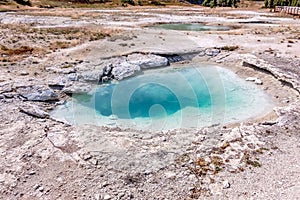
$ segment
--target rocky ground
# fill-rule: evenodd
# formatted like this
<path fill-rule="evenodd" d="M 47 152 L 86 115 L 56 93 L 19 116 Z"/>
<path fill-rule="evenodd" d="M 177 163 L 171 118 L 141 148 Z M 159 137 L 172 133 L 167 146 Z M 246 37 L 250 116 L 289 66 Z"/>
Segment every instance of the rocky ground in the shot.
<path fill-rule="evenodd" d="M 300 114 L 299 110 L 300 74 L 300 19 L 268 12 L 267 10 L 217 9 L 210 9 L 199 7 L 172 7 L 158 8 L 142 7 L 110 10 L 62 9 L 37 9 L 26 11 L 0 13 L 0 66 L 0 103 L 1 107 L 0 126 L 0 199 L 217 199 L 300 199 L 300 163 L 297 157 L 300 151 L 299 140 Z M 70 99 L 70 95 L 89 91 L 93 85 L 112 79 L 119 80 L 140 73 L 153 67 L 164 67 L 171 62 L 171 66 L 186 63 L 204 62 L 220 65 L 232 70 L 243 78 L 254 77 L 260 87 L 268 93 L 274 102 L 274 111 L 263 116 L 240 123 L 202 128 L 151 132 L 91 125 L 74 126 L 52 117 L 49 113 L 57 106 Z M 201 22 L 212 25 L 220 24 L 232 27 L 230 31 L 216 31 L 196 32 L 163 30 L 147 28 L 148 25 L 163 22 Z"/>

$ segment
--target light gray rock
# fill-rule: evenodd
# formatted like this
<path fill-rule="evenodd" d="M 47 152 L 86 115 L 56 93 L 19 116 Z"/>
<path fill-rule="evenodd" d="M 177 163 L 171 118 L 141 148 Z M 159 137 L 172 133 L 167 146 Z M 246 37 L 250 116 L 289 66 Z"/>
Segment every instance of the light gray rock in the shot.
<path fill-rule="evenodd" d="M 67 94 L 82 94 L 89 93 L 92 89 L 91 85 L 89 84 L 76 82 L 72 85 L 65 87 L 62 91 Z"/>
<path fill-rule="evenodd" d="M 19 74 L 23 76 L 29 75 L 30 74 L 26 71 L 23 71 Z"/>
<path fill-rule="evenodd" d="M 226 179 L 224 182 L 223 180 L 223 189 L 227 189 L 230 188 L 231 185 L 230 184 Z"/>
<path fill-rule="evenodd" d="M 253 82 L 258 85 L 262 85 L 263 83 L 259 78 L 255 77 L 250 77 L 246 78 L 246 81 L 250 81 Z"/>
<path fill-rule="evenodd" d="M 17 89 L 17 93 L 21 95 L 23 97 L 30 101 L 46 101 L 57 100 L 58 98 L 58 97 L 54 91 L 46 86 L 32 86 L 30 87 L 22 87 Z"/>
<path fill-rule="evenodd" d="M 100 195 L 101 194 L 98 193 L 94 194 L 94 196 L 95 200 L 100 200 Z"/>
<path fill-rule="evenodd" d="M 47 70 L 45 71 L 48 71 L 61 74 L 67 74 L 74 73 L 77 71 L 72 67 L 66 68 L 54 67 L 50 67 L 45 69 Z"/>
<path fill-rule="evenodd" d="M 3 93 L 12 92 L 12 83 L 8 82 L 0 82 L 0 93 Z"/>
<path fill-rule="evenodd" d="M 300 80 L 298 75 L 293 73 L 290 73 L 286 72 L 286 69 L 282 69 L 274 66 L 269 63 L 266 61 L 257 57 L 254 55 L 249 54 L 240 55 L 243 62 L 243 66 L 248 67 L 260 69 L 268 72 L 272 75 L 279 80 L 289 84 L 300 93 Z"/>
<path fill-rule="evenodd" d="M 257 78 L 254 82 L 254 83 L 258 85 L 262 85 L 263 83 L 261 80 Z"/>
<path fill-rule="evenodd" d="M 3 94 L 5 98 L 10 98 L 8 99 L 13 98 L 18 95 L 17 94 L 16 92 L 9 92 L 7 93 L 3 93 Z"/>
<path fill-rule="evenodd" d="M 230 142 L 240 139 L 242 136 L 238 128 L 233 128 L 230 132 L 223 135 L 224 141 L 229 142 Z"/>
<path fill-rule="evenodd" d="M 135 74 L 141 70 L 141 68 L 137 65 L 131 64 L 127 62 L 123 62 L 118 65 L 113 67 L 112 72 L 112 74 L 116 80 L 121 80 L 127 77 L 129 77 Z"/>
<path fill-rule="evenodd" d="M 67 75 L 67 78 L 71 81 L 76 81 L 77 79 L 77 74 L 75 73 L 71 73 Z"/>
<path fill-rule="evenodd" d="M 60 90 L 67 85 L 69 81 L 68 82 L 67 78 L 63 77 L 58 77 L 53 79 L 52 79 L 48 82 L 48 86 L 52 88 L 53 89 L 58 89 Z"/>
<path fill-rule="evenodd" d="M 105 66 L 102 71 L 102 74 L 106 76 L 110 74 L 112 70 L 113 66 L 111 64 L 106 66 Z"/>
<path fill-rule="evenodd" d="M 64 132 L 58 131 L 49 131 L 47 135 L 48 139 L 56 146 L 54 147 L 62 147 L 66 146 L 66 145 L 68 141 L 68 140 L 65 135 Z"/>
<path fill-rule="evenodd" d="M 142 69 L 146 69 L 160 67 L 164 67 L 169 65 L 168 59 L 164 57 L 156 55 L 150 54 L 132 54 L 128 56 L 128 62 L 131 64 L 140 66 Z"/>
<path fill-rule="evenodd" d="M 249 77 L 244 80 L 248 81 L 253 82 L 258 78 L 254 77 Z"/>
<path fill-rule="evenodd" d="M 280 126 L 289 125 L 296 121 L 299 121 L 300 117 L 300 110 L 298 105 L 296 104 L 298 103 L 294 103 L 290 105 L 285 107 L 275 107 L 274 109 L 275 113 L 280 117 L 277 120 L 278 125 Z"/>
<path fill-rule="evenodd" d="M 218 49 L 213 48 L 211 49 L 206 49 L 205 54 L 208 56 L 213 56 L 211 57 L 216 56 L 221 52 L 219 49 Z"/>
<path fill-rule="evenodd" d="M 103 200 L 110 200 L 112 197 L 110 195 L 106 194 L 103 196 Z"/>
<path fill-rule="evenodd" d="M 19 105 L 19 110 L 24 113 L 28 114 L 28 115 L 40 118 L 48 118 L 49 116 L 49 114 L 40 108 L 36 105 L 28 104 L 24 104 L 20 106 Z"/>
<path fill-rule="evenodd" d="M 91 82 L 98 83 L 100 79 L 100 78 L 102 75 L 102 70 L 94 70 L 90 71 L 87 71 L 83 72 L 78 76 L 78 80 L 87 82 Z"/>

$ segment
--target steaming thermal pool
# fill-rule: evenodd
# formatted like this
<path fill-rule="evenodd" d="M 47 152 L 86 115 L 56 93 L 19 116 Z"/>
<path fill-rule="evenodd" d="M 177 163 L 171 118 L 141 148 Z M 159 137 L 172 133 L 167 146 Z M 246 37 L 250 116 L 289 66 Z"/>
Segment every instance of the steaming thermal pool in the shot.
<path fill-rule="evenodd" d="M 218 124 L 223 124 L 241 121 L 260 115 L 268 111 L 272 108 L 272 104 L 268 96 L 253 83 L 250 83 L 240 78 L 232 71 L 216 66 L 198 66 L 172 67 L 145 71 L 144 74 L 133 77 L 117 82 L 96 86 L 93 91 L 87 94 L 73 95 L 72 99 L 64 105 L 57 108 L 52 114 L 53 117 L 67 121 L 72 124 L 94 124 L 108 126 L 116 126 L 129 128 L 144 129 L 162 130 L 178 128 L 185 128 L 200 127 Z"/>

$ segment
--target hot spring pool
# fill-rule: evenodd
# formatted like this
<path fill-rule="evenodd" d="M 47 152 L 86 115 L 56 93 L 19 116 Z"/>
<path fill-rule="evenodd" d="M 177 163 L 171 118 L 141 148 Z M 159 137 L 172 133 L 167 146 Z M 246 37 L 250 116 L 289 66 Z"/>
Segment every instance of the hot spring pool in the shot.
<path fill-rule="evenodd" d="M 231 29 L 230 27 L 226 26 L 212 26 L 206 25 L 199 23 L 191 23 L 185 24 L 179 23 L 175 24 L 177 23 L 172 24 L 173 23 L 169 24 L 161 24 L 150 26 L 148 27 L 159 29 L 175 30 L 186 31 L 227 31 Z"/>
<path fill-rule="evenodd" d="M 270 110 L 272 105 L 268 96 L 260 89 L 252 83 L 247 82 L 239 77 L 231 71 L 217 66 L 189 66 L 177 68 L 169 67 L 169 68 L 146 71 L 144 74 L 118 82 L 97 86 L 90 94 L 73 95 L 72 100 L 61 106 L 51 113 L 53 117 L 67 121 L 72 124 L 94 124 L 108 126 L 117 126 L 126 128 L 145 129 L 162 130 L 180 128 L 186 128 L 201 127 L 218 124 L 223 124 L 241 121 L 260 115 Z"/>

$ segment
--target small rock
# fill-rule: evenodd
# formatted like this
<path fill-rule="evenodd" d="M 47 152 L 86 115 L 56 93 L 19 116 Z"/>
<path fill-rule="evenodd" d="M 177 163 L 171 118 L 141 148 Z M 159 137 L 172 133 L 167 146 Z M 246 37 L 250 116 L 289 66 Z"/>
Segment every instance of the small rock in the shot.
<path fill-rule="evenodd" d="M 45 86 L 32 86 L 30 87 L 22 87 L 17 89 L 17 92 L 23 97 L 30 101 L 46 101 L 57 100 L 58 98 L 58 97 L 55 92 L 51 89 Z"/>
<path fill-rule="evenodd" d="M 49 117 L 49 114 L 37 106 L 35 105 L 28 104 L 24 104 L 19 107 L 19 109 L 20 111 L 29 115 L 32 116 L 40 118 L 45 118 Z"/>
<path fill-rule="evenodd" d="M 92 89 L 90 84 L 80 83 L 76 83 L 72 85 L 64 88 L 62 91 L 67 94 L 84 94 L 90 92 Z"/>
<path fill-rule="evenodd" d="M 108 186 L 109 184 L 106 180 L 104 183 L 103 181 L 102 188 Z"/>
<path fill-rule="evenodd" d="M 107 76 L 102 76 L 100 81 L 103 83 L 108 82 L 110 79 L 111 81 L 111 78 Z"/>
<path fill-rule="evenodd" d="M 262 125 L 266 125 L 270 126 L 274 125 L 278 123 L 277 121 L 266 121 L 261 123 Z"/>
<path fill-rule="evenodd" d="M 98 160 L 96 159 L 91 159 L 90 161 L 93 165 L 97 165 L 98 164 Z"/>
<path fill-rule="evenodd" d="M 31 171 L 30 170 L 29 175 L 33 175 L 37 173 L 35 171 Z"/>
<path fill-rule="evenodd" d="M 257 78 L 254 82 L 254 83 L 258 85 L 262 85 L 263 83 L 261 80 Z"/>
<path fill-rule="evenodd" d="M 111 74 L 112 72 L 113 77 L 117 80 L 121 80 L 125 78 L 129 77 L 135 74 L 142 69 L 137 65 L 131 64 L 127 62 L 123 62 L 113 68 Z"/>
<path fill-rule="evenodd" d="M 6 98 L 10 98 L 9 99 L 16 97 L 14 96 L 17 96 L 17 93 L 13 92 L 8 92 L 10 93 L 4 93 L 4 97 Z"/>
<path fill-rule="evenodd" d="M 106 194 L 103 196 L 103 200 L 110 200 L 112 197 L 110 195 Z"/>
<path fill-rule="evenodd" d="M 45 191 L 43 190 L 45 189 L 41 186 L 37 189 L 41 192 Z"/>
<path fill-rule="evenodd" d="M 71 73 L 67 75 L 67 78 L 71 81 L 76 81 L 77 79 L 77 74 L 75 73 Z"/>
<path fill-rule="evenodd" d="M 63 78 L 58 77 L 54 79 L 53 79 L 48 82 L 48 86 L 52 89 L 56 89 L 61 90 L 66 84 L 67 80 L 66 80 Z"/>
<path fill-rule="evenodd" d="M 230 184 L 226 179 L 224 182 L 223 180 L 223 189 L 227 189 L 230 188 L 231 185 Z"/>
<path fill-rule="evenodd" d="M 241 138 L 242 136 L 238 128 L 234 128 L 231 130 L 232 131 L 228 133 L 223 135 L 223 137 L 224 141 L 229 142 L 235 141 Z"/>
<path fill-rule="evenodd" d="M 91 71 L 86 71 L 82 73 L 79 75 L 78 76 L 78 80 L 88 82 L 98 83 L 103 72 L 101 71 L 103 70 L 93 70 Z"/>
<path fill-rule="evenodd" d="M 126 193 L 122 192 L 118 194 L 118 197 L 119 199 L 125 196 L 125 194 Z"/>
<path fill-rule="evenodd" d="M 200 57 L 202 57 L 206 55 L 205 52 L 206 51 L 202 51 L 197 55 Z"/>
<path fill-rule="evenodd" d="M 33 186 L 34 190 L 36 190 L 41 186 L 38 184 L 36 184 Z"/>
<path fill-rule="evenodd" d="M 213 56 L 211 57 L 217 56 L 220 52 L 220 50 L 218 49 L 207 49 L 205 52 L 206 55 L 209 56 Z"/>
<path fill-rule="evenodd" d="M 128 56 L 128 62 L 131 64 L 138 65 L 140 68 L 145 69 L 160 67 L 164 67 L 169 65 L 169 62 L 167 58 L 161 56 L 150 54 L 132 54 Z"/>
<path fill-rule="evenodd" d="M 98 193 L 94 194 L 94 196 L 95 200 L 100 200 L 100 195 L 101 194 Z"/>
<path fill-rule="evenodd" d="M 8 82 L 0 82 L 0 93 L 4 93 L 11 92 L 13 91 L 12 87 L 12 83 Z"/>
<path fill-rule="evenodd" d="M 104 67 L 102 73 L 102 74 L 106 76 L 110 75 L 113 67 L 110 63 L 110 65 Z"/>
<path fill-rule="evenodd" d="M 19 74 L 23 76 L 29 75 L 30 74 L 26 71 L 23 71 Z"/>
<path fill-rule="evenodd" d="M 172 172 L 166 172 L 165 174 L 166 178 L 171 179 L 172 179 L 176 177 L 176 173 Z"/>
<path fill-rule="evenodd" d="M 258 78 L 253 77 L 249 77 L 244 80 L 253 82 Z"/>
<path fill-rule="evenodd" d="M 62 131 L 49 131 L 47 136 L 50 141 L 57 147 L 61 148 L 67 145 L 68 141 L 67 137 L 66 137 L 64 132 Z"/>
<path fill-rule="evenodd" d="M 253 82 L 258 85 L 262 85 L 263 83 L 259 78 L 253 77 L 250 77 L 246 78 L 246 81 L 250 81 Z"/>
<path fill-rule="evenodd" d="M 51 71 L 55 73 L 64 74 L 69 74 L 74 73 L 77 71 L 74 69 L 75 68 L 70 65 L 70 67 L 67 67 L 65 66 L 61 68 L 57 67 L 52 67 L 46 68 L 46 71 Z"/>
<path fill-rule="evenodd" d="M 84 160 L 88 160 L 92 158 L 93 157 L 89 154 L 85 154 L 83 157 Z"/>
<path fill-rule="evenodd" d="M 116 115 L 110 115 L 108 118 L 111 120 L 118 120 L 118 116 Z"/>

